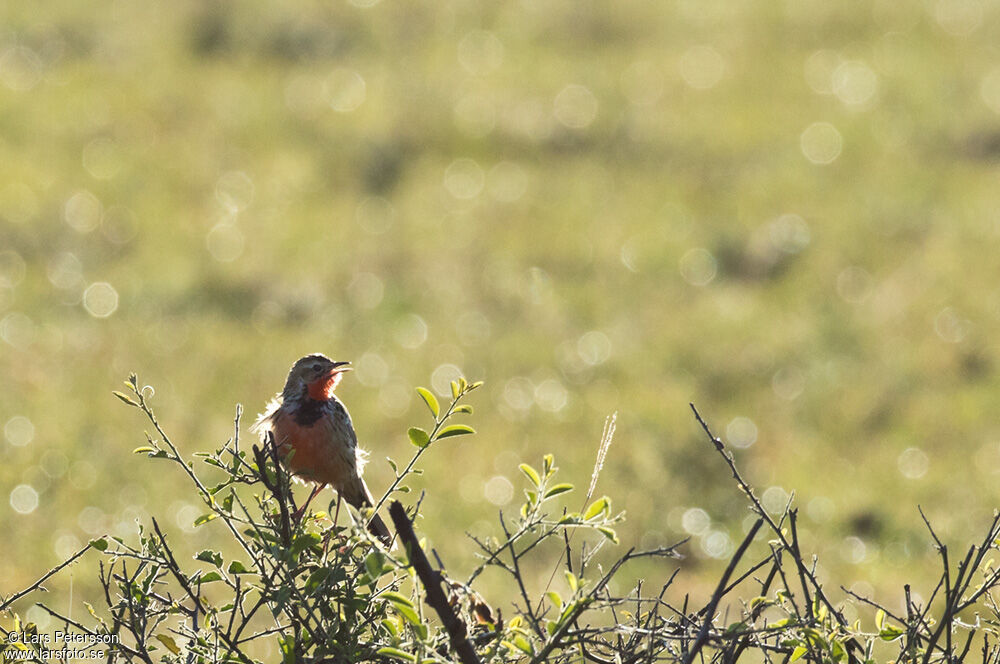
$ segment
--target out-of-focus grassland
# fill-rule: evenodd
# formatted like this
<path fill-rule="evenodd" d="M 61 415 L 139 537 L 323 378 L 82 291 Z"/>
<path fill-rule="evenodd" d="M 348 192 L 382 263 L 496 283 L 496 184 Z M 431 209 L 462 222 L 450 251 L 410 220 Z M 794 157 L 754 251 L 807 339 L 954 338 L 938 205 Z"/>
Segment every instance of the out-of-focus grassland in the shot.
<path fill-rule="evenodd" d="M 686 405 L 693 400 L 723 437 L 742 446 L 737 459 L 770 506 L 796 490 L 806 547 L 820 554 L 829 579 L 886 589 L 927 566 L 929 546 L 914 505 L 923 504 L 941 533 L 965 541 L 997 506 L 1000 447 L 998 404 L 1000 79 L 997 11 L 982 2 L 580 2 L 545 0 L 508 3 L 245 3 L 7 2 L 0 5 L 0 418 L 1 580 L 9 593 L 98 532 L 132 532 L 132 519 L 160 514 L 193 549 L 212 543 L 212 529 L 189 527 L 199 513 L 180 477 L 129 451 L 144 442 L 142 421 L 109 394 L 132 369 L 154 388 L 159 417 L 188 454 L 214 447 L 229 437 L 236 402 L 252 416 L 279 387 L 291 361 L 320 350 L 358 365 L 341 389 L 364 445 L 374 452 L 368 478 L 376 494 L 392 478 L 383 457 L 408 457 L 407 427 L 426 417 L 411 387 L 430 383 L 443 390 L 457 368 L 488 385 L 475 399 L 477 437 L 452 441 L 426 463 L 423 528 L 451 568 L 467 570 L 473 558 L 462 532 L 492 529 L 498 504 L 521 491 L 516 465 L 553 450 L 566 478 L 587 485 L 604 416 L 618 410 L 618 433 L 599 484 L 630 517 L 620 534 L 626 543 L 668 542 L 692 532 L 687 566 L 707 566 L 741 538 L 746 506 L 701 436 Z M 76 572 L 78 594 L 91 582 Z"/>

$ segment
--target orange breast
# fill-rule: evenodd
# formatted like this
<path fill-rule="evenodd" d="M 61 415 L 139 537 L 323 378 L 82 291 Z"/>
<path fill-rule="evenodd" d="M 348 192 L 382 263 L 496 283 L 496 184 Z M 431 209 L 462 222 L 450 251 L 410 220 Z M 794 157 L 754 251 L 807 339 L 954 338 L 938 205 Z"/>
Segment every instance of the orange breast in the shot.
<path fill-rule="evenodd" d="M 332 425 L 330 416 L 321 417 L 309 426 L 302 426 L 296 423 L 294 417 L 286 414 L 277 418 L 271 425 L 280 454 L 287 459 L 287 466 L 293 473 L 306 479 L 331 485 L 339 490 L 350 483 L 357 475 L 355 446 L 349 443 L 354 441 L 344 436 L 342 431 Z"/>
<path fill-rule="evenodd" d="M 328 483 L 334 479 L 325 471 L 331 460 L 331 443 L 322 426 L 302 427 L 295 423 L 293 418 L 285 416 L 278 419 L 272 426 L 279 449 L 279 453 L 284 457 L 288 457 L 290 452 L 294 451 L 287 464 L 292 472 L 311 480 Z"/>

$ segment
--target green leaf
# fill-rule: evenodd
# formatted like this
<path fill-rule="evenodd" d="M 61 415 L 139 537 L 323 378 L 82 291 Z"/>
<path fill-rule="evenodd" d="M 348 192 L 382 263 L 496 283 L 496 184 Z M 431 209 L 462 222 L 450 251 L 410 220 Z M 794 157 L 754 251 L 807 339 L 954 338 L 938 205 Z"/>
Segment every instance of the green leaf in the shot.
<path fill-rule="evenodd" d="M 417 657 L 399 649 L 392 647 L 381 647 L 376 653 L 382 655 L 403 661 L 412 662 L 416 662 Z"/>
<path fill-rule="evenodd" d="M 156 448 L 149 446 L 142 446 L 135 448 L 132 452 L 133 454 L 146 453 L 155 452 Z"/>
<path fill-rule="evenodd" d="M 199 552 L 194 559 L 210 563 L 217 567 L 221 567 L 223 560 L 222 555 L 218 552 L 206 549 Z"/>
<path fill-rule="evenodd" d="M 789 660 L 791 663 L 799 659 L 808 652 L 807 648 L 803 646 L 797 646 L 793 651 Z"/>
<path fill-rule="evenodd" d="M 222 576 L 217 572 L 213 571 L 202 575 L 198 580 L 198 583 L 207 583 L 222 580 Z"/>
<path fill-rule="evenodd" d="M 619 544 L 619 540 L 615 531 L 612 528 L 600 526 L 596 529 L 604 535 L 604 536 L 615 544 Z"/>
<path fill-rule="evenodd" d="M 118 391 L 113 391 L 112 394 L 120 400 L 126 404 L 135 407 L 141 407 L 138 403 L 123 393 Z"/>
<path fill-rule="evenodd" d="M 521 463 L 519 468 L 528 478 L 536 488 L 541 485 L 541 480 L 537 472 L 533 467 L 526 463 Z"/>
<path fill-rule="evenodd" d="M 305 590 L 309 593 L 315 592 L 320 585 L 330 576 L 331 570 L 328 568 L 317 568 L 310 574 L 305 583 Z"/>
<path fill-rule="evenodd" d="M 394 609 L 405 619 L 414 626 L 420 626 L 421 622 L 419 616 L 413 607 L 395 603 L 393 603 Z"/>
<path fill-rule="evenodd" d="M 584 520 L 589 520 L 594 518 L 606 511 L 610 511 L 610 499 L 606 495 L 593 502 L 589 507 L 588 507 L 583 516 Z"/>
<path fill-rule="evenodd" d="M 408 435 L 411 443 L 419 448 L 423 448 L 427 446 L 430 441 L 430 438 L 427 432 L 418 427 L 412 427 L 408 429 Z"/>
<path fill-rule="evenodd" d="M 195 520 L 193 525 L 196 527 L 204 524 L 218 517 L 217 513 L 210 513 L 202 515 Z"/>
<path fill-rule="evenodd" d="M 576 592 L 579 586 L 577 578 L 571 571 L 565 570 L 564 573 L 567 583 L 572 592 Z"/>
<path fill-rule="evenodd" d="M 748 627 L 747 623 L 742 621 L 738 621 L 731 624 L 725 629 L 725 634 L 729 635 L 741 633 L 745 631 Z"/>
<path fill-rule="evenodd" d="M 393 591 L 387 591 L 382 593 L 382 597 L 394 604 L 407 606 L 411 608 L 414 606 L 411 600 L 403 594 Z"/>
<path fill-rule="evenodd" d="M 180 653 L 180 649 L 177 645 L 174 639 L 168 635 L 158 634 L 154 636 L 158 640 L 171 652 L 175 655 L 178 655 Z"/>
<path fill-rule="evenodd" d="M 551 454 L 546 454 L 543 458 L 543 472 L 546 478 L 553 472 L 554 466 L 554 456 Z"/>
<path fill-rule="evenodd" d="M 879 635 L 880 638 L 885 641 L 893 641 L 902 636 L 905 632 L 900 628 L 890 625 L 886 625 L 880 630 Z"/>
<path fill-rule="evenodd" d="M 90 541 L 89 544 L 91 547 L 99 551 L 106 551 L 108 547 L 108 543 L 106 538 L 101 538 L 95 539 Z"/>
<path fill-rule="evenodd" d="M 472 406 L 467 404 L 463 404 L 456 407 L 453 412 L 456 414 L 462 413 L 465 414 L 473 414 L 474 410 Z"/>
<path fill-rule="evenodd" d="M 875 623 L 878 630 L 882 629 L 885 623 L 886 613 L 883 609 L 879 609 L 875 616 Z"/>
<path fill-rule="evenodd" d="M 553 486 L 546 491 L 542 499 L 547 499 L 566 492 L 570 491 L 574 488 L 572 484 L 568 483 L 562 483 Z"/>
<path fill-rule="evenodd" d="M 534 655 L 534 649 L 531 643 L 529 643 L 522 635 L 517 635 L 515 638 L 513 643 L 515 647 L 523 652 L 528 655 Z"/>
<path fill-rule="evenodd" d="M 553 606 L 560 610 L 562 609 L 563 605 L 563 601 L 561 597 L 557 592 L 553 591 L 548 591 L 546 594 Z"/>
<path fill-rule="evenodd" d="M 436 398 L 430 391 L 422 387 L 417 387 L 416 390 L 427 406 L 436 420 L 439 416 L 440 412 L 440 407 Z"/>
<path fill-rule="evenodd" d="M 458 399 L 461 393 L 461 389 L 457 381 L 451 381 L 450 386 L 453 399 Z"/>
<path fill-rule="evenodd" d="M 318 545 L 321 541 L 321 536 L 315 533 L 305 533 L 295 538 L 291 547 L 292 554 L 297 557 L 304 551 L 309 548 Z"/>
<path fill-rule="evenodd" d="M 231 574 L 242 574 L 249 573 L 252 571 L 245 567 L 243 563 L 237 560 L 232 560 L 228 568 L 228 572 Z"/>
<path fill-rule="evenodd" d="M 438 434 L 436 438 L 440 439 L 450 437 L 477 433 L 473 428 L 462 424 L 455 424 L 443 428 Z"/>
<path fill-rule="evenodd" d="M 384 555 L 379 550 L 374 550 L 364 559 L 364 564 L 370 578 L 373 581 L 378 578 L 383 574 L 385 563 Z"/>

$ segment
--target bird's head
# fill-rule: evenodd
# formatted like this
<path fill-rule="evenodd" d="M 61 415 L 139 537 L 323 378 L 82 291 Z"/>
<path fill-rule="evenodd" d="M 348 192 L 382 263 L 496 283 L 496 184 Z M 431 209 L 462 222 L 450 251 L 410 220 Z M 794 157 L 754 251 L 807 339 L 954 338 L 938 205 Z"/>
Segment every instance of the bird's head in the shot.
<path fill-rule="evenodd" d="M 343 373 L 352 369 L 349 362 L 341 361 L 334 361 L 321 354 L 312 354 L 301 358 L 294 363 L 288 375 L 283 392 L 284 398 L 296 398 L 307 395 L 311 398 L 317 400 L 328 400 L 332 398 L 334 391 L 341 379 Z"/>

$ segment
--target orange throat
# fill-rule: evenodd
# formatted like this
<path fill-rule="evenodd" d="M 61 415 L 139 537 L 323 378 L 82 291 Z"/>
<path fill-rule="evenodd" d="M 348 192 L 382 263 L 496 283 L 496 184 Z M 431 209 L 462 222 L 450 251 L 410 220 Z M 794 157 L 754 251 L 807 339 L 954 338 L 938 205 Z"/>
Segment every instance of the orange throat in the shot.
<path fill-rule="evenodd" d="M 340 372 L 334 372 L 328 376 L 317 380 L 307 385 L 308 394 L 311 399 L 319 401 L 327 401 L 333 398 L 335 389 L 339 383 L 342 377 Z"/>

